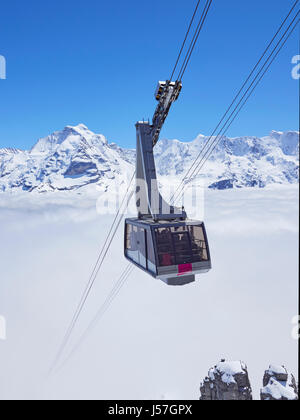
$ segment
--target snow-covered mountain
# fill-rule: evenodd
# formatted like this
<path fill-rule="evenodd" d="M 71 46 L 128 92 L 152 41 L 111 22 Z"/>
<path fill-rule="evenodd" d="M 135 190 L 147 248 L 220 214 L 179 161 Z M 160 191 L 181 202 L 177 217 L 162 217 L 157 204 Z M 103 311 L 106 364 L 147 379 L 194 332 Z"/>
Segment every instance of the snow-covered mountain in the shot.
<path fill-rule="evenodd" d="M 106 188 L 110 185 L 112 181 L 123 182 L 125 178 L 130 176 L 134 168 L 135 151 L 122 148 L 114 143 L 109 143 L 103 135 L 93 133 L 85 125 L 81 124 L 74 127 L 68 126 L 63 129 L 39 140 L 30 151 L 22 151 L 18 149 L 0 149 L 0 192 L 11 191 L 35 191 L 39 192 L 69 190 L 73 190 L 93 184 Z M 297 183 L 299 166 L 299 133 L 291 131 L 285 133 L 273 131 L 269 136 L 261 138 L 251 137 L 230 138 L 224 137 L 218 145 L 201 172 L 200 177 L 205 179 L 206 185 L 211 188 L 222 189 L 237 187 L 262 187 L 274 183 Z M 195 140 L 189 143 L 184 143 L 177 140 L 160 140 L 155 149 L 158 172 L 160 176 L 176 177 L 180 180 L 185 174 L 201 151 L 208 138 L 200 134 Z"/>
<path fill-rule="evenodd" d="M 109 144 L 104 136 L 95 134 L 81 124 L 75 127 L 67 126 L 62 131 L 58 131 L 45 138 L 40 139 L 30 151 L 25 151 L 6 149 L 0 149 L 0 191 L 16 190 L 45 192 L 52 191 L 73 190 L 89 184 L 104 184 L 109 181 L 123 176 L 128 172 L 132 172 L 134 156 L 134 151 L 124 151 L 114 144 Z"/>
<path fill-rule="evenodd" d="M 253 137 L 245 137 L 233 138 L 223 137 L 200 172 L 205 179 L 207 185 L 211 188 L 223 189 L 235 187 L 264 187 L 269 184 L 276 183 L 282 184 L 298 182 L 299 160 L 299 133 L 294 131 L 284 133 L 272 131 L 269 136 L 261 138 Z M 209 138 L 200 134 L 195 140 L 189 143 L 184 143 L 177 141 L 162 140 L 157 146 L 157 161 L 160 174 L 167 175 L 184 175 L 202 150 Z"/>

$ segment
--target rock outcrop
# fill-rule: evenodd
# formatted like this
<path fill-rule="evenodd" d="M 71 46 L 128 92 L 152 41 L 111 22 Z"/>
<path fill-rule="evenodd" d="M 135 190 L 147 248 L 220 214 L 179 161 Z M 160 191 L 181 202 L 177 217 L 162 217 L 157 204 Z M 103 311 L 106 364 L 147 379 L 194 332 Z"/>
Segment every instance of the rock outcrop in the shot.
<path fill-rule="evenodd" d="M 200 400 L 252 400 L 252 390 L 249 379 L 247 367 L 242 361 L 227 361 L 223 359 L 218 364 L 209 370 L 208 375 L 200 385 L 200 391 L 201 393 Z M 263 387 L 260 391 L 260 400 L 298 400 L 298 389 L 295 378 L 291 373 L 288 373 L 287 369 L 283 366 L 270 365 L 268 370 L 264 371 L 263 382 Z"/>
<path fill-rule="evenodd" d="M 298 400 L 298 392 L 296 382 L 294 376 L 288 372 L 284 366 L 280 366 L 270 365 L 268 370 L 266 370 L 263 379 L 263 387 L 261 390 L 261 400 Z"/>
<path fill-rule="evenodd" d="M 200 400 L 252 400 L 252 392 L 247 370 L 247 366 L 241 361 L 226 362 L 224 359 L 214 367 L 209 370 L 208 375 L 204 380 L 200 388 L 201 395 Z"/>

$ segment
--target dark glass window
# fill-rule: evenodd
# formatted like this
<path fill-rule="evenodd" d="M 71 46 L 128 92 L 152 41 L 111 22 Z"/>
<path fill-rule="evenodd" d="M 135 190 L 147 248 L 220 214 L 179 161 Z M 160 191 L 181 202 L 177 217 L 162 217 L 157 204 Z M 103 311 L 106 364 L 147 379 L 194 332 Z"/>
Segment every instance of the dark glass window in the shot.
<path fill-rule="evenodd" d="M 187 231 L 183 231 L 179 232 L 173 232 L 172 235 L 174 245 L 175 249 L 176 264 L 186 264 L 191 263 L 193 262 L 192 255 L 191 245 L 190 241 L 189 232 Z"/>
<path fill-rule="evenodd" d="M 147 255 L 148 261 L 147 259 L 148 268 L 151 272 L 156 273 L 156 266 L 154 249 L 151 231 L 149 229 L 147 232 L 146 230 L 147 244 Z"/>
<path fill-rule="evenodd" d="M 155 230 L 155 234 L 158 256 L 158 266 L 167 266 L 185 264 L 199 262 L 208 260 L 208 254 L 205 239 L 203 228 L 201 225 L 193 226 L 184 226 L 165 228 L 159 228 Z"/>
<path fill-rule="evenodd" d="M 190 238 L 191 238 L 192 250 L 193 262 L 197 262 L 206 261 L 208 260 L 208 255 L 205 238 L 203 228 L 202 226 L 189 226 Z"/>
<path fill-rule="evenodd" d="M 140 262 L 139 253 L 139 249 L 138 244 L 139 246 L 138 233 L 138 229 L 135 225 L 127 224 L 126 233 L 126 250 L 127 256 L 137 263 L 139 264 Z"/>
<path fill-rule="evenodd" d="M 132 225 L 128 224 L 126 226 L 126 237 L 125 246 L 126 250 L 130 249 L 131 247 L 130 235 L 132 230 Z"/>
<path fill-rule="evenodd" d="M 136 236 L 138 229 L 137 227 L 130 224 L 127 224 L 126 229 L 126 249 L 129 250 L 136 251 L 137 249 L 137 245 Z"/>
<path fill-rule="evenodd" d="M 155 264 L 155 257 L 153 244 L 152 239 L 151 231 L 147 231 L 147 243 L 148 259 L 151 263 Z"/>
<path fill-rule="evenodd" d="M 146 233 L 145 229 L 141 228 L 138 228 L 137 237 L 137 246 L 139 253 L 139 264 L 145 268 L 147 267 L 147 263 L 146 254 L 147 256 L 146 249 Z"/>
<path fill-rule="evenodd" d="M 159 228 L 155 230 L 155 235 L 157 247 L 158 259 L 158 265 L 161 266 L 169 266 L 174 265 L 176 264 L 175 259 L 174 246 L 173 248 L 172 236 L 170 228 Z"/>

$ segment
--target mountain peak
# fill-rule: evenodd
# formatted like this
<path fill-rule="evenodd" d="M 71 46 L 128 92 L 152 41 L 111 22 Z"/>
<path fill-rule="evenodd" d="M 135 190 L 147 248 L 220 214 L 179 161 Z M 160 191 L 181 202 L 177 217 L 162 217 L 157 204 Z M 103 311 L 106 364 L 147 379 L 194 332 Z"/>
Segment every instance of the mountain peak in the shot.
<path fill-rule="evenodd" d="M 81 129 L 88 130 L 88 128 L 85 124 L 82 123 L 78 124 L 78 125 L 73 128 L 76 128 Z"/>
<path fill-rule="evenodd" d="M 107 144 L 107 140 L 104 136 L 100 134 L 96 134 L 89 130 L 87 126 L 81 123 L 75 126 L 69 125 L 65 126 L 62 130 L 56 131 L 48 136 L 43 138 L 40 138 L 30 151 L 31 154 L 46 154 L 53 153 L 57 147 L 61 147 L 65 149 L 71 150 L 78 147 L 82 141 L 88 143 L 89 145 L 96 144 Z"/>
<path fill-rule="evenodd" d="M 22 150 L 15 148 L 1 148 L 0 150 L 0 154 L 15 154 L 22 153 Z"/>
<path fill-rule="evenodd" d="M 108 142 L 105 136 L 101 134 L 97 134 L 91 131 L 85 124 L 81 123 L 79 125 L 73 126 L 69 125 L 64 128 L 62 132 L 57 132 L 60 133 L 64 139 L 63 141 L 65 141 L 71 135 L 80 136 L 80 138 L 86 140 L 90 145 L 101 144 L 108 144 Z"/>
<path fill-rule="evenodd" d="M 269 136 L 274 138 L 278 140 L 283 133 L 284 132 L 273 130 L 271 131 Z"/>
<path fill-rule="evenodd" d="M 65 130 L 72 130 L 80 132 L 90 131 L 87 126 L 82 123 L 78 124 L 74 126 L 68 125 L 64 128 L 63 132 Z"/>

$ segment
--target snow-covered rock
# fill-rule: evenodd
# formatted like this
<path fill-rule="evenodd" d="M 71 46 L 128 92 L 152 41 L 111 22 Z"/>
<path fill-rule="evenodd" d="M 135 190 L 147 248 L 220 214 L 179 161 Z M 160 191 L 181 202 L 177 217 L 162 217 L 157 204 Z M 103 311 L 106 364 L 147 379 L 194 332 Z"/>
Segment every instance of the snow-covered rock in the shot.
<path fill-rule="evenodd" d="M 118 184 L 129 180 L 134 169 L 135 151 L 122 148 L 114 143 L 109 143 L 103 135 L 93 133 L 83 123 L 74 127 L 69 126 L 46 137 L 39 140 L 30 151 L 23 151 L 16 149 L 0 149 L 0 192 L 11 191 L 35 191 L 39 192 L 69 190 L 73 190 L 88 186 L 96 185 L 106 190 L 114 182 Z M 261 138 L 251 137 L 229 138 L 223 137 L 196 179 L 196 182 L 203 181 L 209 188 L 220 189 L 248 187 L 263 187 L 273 183 L 281 184 L 298 183 L 299 158 L 299 133 L 291 131 L 285 133 L 272 131 L 269 136 Z M 180 181 L 187 172 L 210 138 L 200 135 L 195 140 L 189 143 L 164 139 L 157 144 L 155 151 L 158 174 L 163 178 L 175 177 Z"/>
<path fill-rule="evenodd" d="M 293 375 L 288 373 L 285 367 L 283 366 L 270 365 L 268 370 L 266 370 L 263 379 L 263 387 L 261 390 L 261 400 L 298 400 L 298 396 L 297 387 L 295 379 Z"/>
<path fill-rule="evenodd" d="M 209 369 L 208 375 L 204 380 L 200 387 L 201 396 L 199 400 L 252 400 L 252 392 L 247 370 L 247 366 L 241 361 L 227 361 L 223 359 L 213 368 Z"/>

